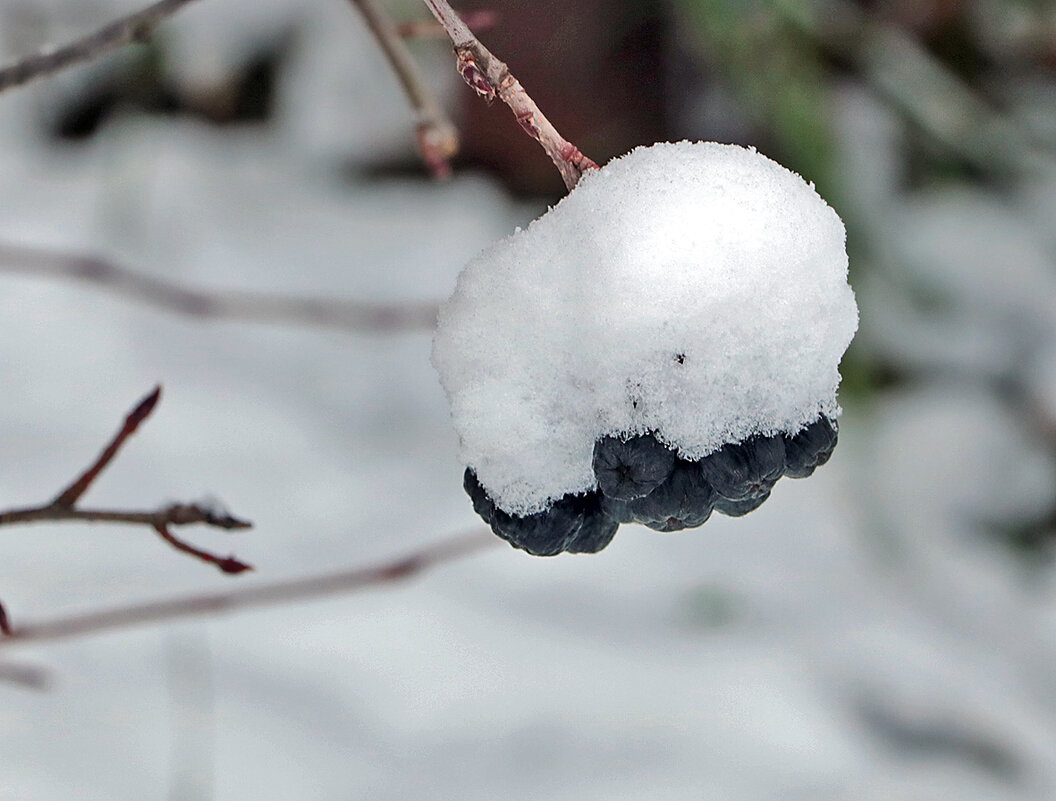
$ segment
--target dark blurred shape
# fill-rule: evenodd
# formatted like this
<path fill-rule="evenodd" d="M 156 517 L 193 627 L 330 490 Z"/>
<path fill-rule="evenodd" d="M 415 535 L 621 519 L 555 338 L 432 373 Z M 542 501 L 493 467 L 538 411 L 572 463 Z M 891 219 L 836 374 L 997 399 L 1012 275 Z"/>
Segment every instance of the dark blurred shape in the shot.
<path fill-rule="evenodd" d="M 1010 547 L 1025 565 L 1032 568 L 1051 566 L 1056 559 L 1056 508 L 1041 519 L 1022 522 L 1004 521 L 988 526 L 988 532 L 998 541 Z"/>
<path fill-rule="evenodd" d="M 919 39 L 931 53 L 962 78 L 970 82 L 976 82 L 995 66 L 994 61 L 981 45 L 973 27 L 971 3 L 958 0 L 859 0 L 860 7 L 878 22 L 894 25 Z"/>
<path fill-rule="evenodd" d="M 927 711 L 895 706 L 877 699 L 864 699 L 857 704 L 860 719 L 870 732 L 887 746 L 908 757 L 923 760 L 953 760 L 967 763 L 996 778 L 1012 784 L 1019 780 L 1023 771 L 1023 765 L 1014 745 L 1002 742 L 994 733 L 982 731 L 969 720 Z"/>
<path fill-rule="evenodd" d="M 994 539 L 1010 548 L 1015 556 L 1028 568 L 1051 567 L 1056 559 L 1056 497 L 1047 509 L 1020 517 L 982 521 L 983 530 Z M 1008 375 L 992 383 L 995 393 L 1016 416 L 1025 430 L 1030 432 L 1035 440 L 1056 456 L 1056 420 L 1049 411 L 1047 406 L 1034 395 L 1031 389 L 1018 375 Z"/>
<path fill-rule="evenodd" d="M 59 140 L 81 140 L 89 138 L 111 117 L 131 111 L 168 115 L 181 115 L 202 119 L 218 126 L 267 123 L 272 117 L 277 80 L 289 53 L 293 37 L 289 34 L 258 49 L 221 81 L 205 90 L 182 87 L 166 76 L 166 53 L 162 45 L 152 42 L 131 58 L 116 59 L 114 66 L 91 80 L 58 109 L 49 125 L 51 134 Z"/>

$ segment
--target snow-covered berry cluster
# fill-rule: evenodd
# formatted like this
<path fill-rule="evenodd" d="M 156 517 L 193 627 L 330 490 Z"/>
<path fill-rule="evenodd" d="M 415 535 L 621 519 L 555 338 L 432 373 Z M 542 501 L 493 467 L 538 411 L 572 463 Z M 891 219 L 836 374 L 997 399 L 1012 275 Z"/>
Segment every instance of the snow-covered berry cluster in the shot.
<path fill-rule="evenodd" d="M 661 531 L 700 526 L 713 511 L 738 517 L 761 505 L 780 476 L 804 477 L 829 458 L 836 441 L 838 364 L 857 327 L 857 309 L 847 279 L 846 233 L 838 216 L 803 179 L 753 150 L 727 145 L 685 142 L 641 148 L 586 175 L 569 195 L 534 223 L 484 252 L 463 270 L 453 297 L 442 307 L 432 356 L 449 399 L 467 470 L 464 484 L 476 510 L 497 534 L 530 553 L 591 552 L 606 547 L 621 523 L 637 522 Z"/>
<path fill-rule="evenodd" d="M 780 477 L 805 478 L 828 460 L 837 442 L 837 423 L 824 416 L 794 435 L 755 436 L 744 442 L 727 445 L 698 461 L 681 459 L 649 433 L 629 438 L 606 437 L 595 444 L 593 464 L 599 490 L 579 495 L 567 495 L 541 512 L 526 516 L 510 515 L 495 506 L 471 469 L 465 471 L 464 486 L 477 513 L 502 538 L 533 555 L 548 556 L 564 552 L 583 553 L 599 551 L 610 543 L 621 523 L 638 523 L 658 531 L 670 532 L 703 525 L 714 511 L 737 518 L 761 506 Z"/>

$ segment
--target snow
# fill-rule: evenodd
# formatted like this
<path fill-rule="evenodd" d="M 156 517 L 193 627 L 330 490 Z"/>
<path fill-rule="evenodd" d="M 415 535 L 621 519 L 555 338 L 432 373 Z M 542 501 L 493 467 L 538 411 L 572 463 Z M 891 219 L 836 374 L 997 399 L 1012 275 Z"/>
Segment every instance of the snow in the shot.
<path fill-rule="evenodd" d="M 1008 281 L 989 284 L 995 313 L 986 313 L 977 279 L 1006 265 L 973 258 L 935 285 L 940 303 L 919 310 L 902 283 L 881 296 L 863 279 L 895 265 L 854 258 L 856 292 L 883 356 L 901 369 L 922 352 L 932 356 L 893 390 L 842 398 L 841 442 L 830 463 L 807 482 L 780 482 L 763 508 L 738 521 L 717 517 L 691 537 L 628 527 L 605 551 L 588 559 L 535 560 L 504 546 L 367 593 L 0 651 L 0 664 L 45 668 L 52 685 L 40 693 L 0 681 L 0 800 L 138 801 L 167 798 L 523 801 L 620 800 L 1049 801 L 1056 796 L 1056 571 L 1040 562 L 1028 573 L 977 519 L 1036 511 L 1053 500 L 1053 464 L 1039 464 L 1040 437 L 998 394 L 960 344 L 952 379 L 949 348 L 974 330 L 977 342 L 1006 342 L 1008 316 L 1035 315 L 1032 340 L 1047 367 L 1031 376 L 1031 361 L 1003 363 L 1056 403 L 1056 311 L 1049 279 L 1016 265 Z M 189 540 L 254 562 L 256 573 L 231 579 L 164 548 L 149 532 L 105 526 L 50 525 L 6 529 L 0 539 L 0 597 L 18 623 L 185 594 L 198 594 L 371 564 L 480 525 L 462 489 L 457 439 L 430 360 L 428 333 L 389 337 L 185 319 L 84 286 L 0 274 L 0 508 L 47 500 L 93 458 L 129 407 L 158 380 L 166 382 L 162 405 L 85 498 L 98 506 L 146 505 L 214 493 L 257 526 L 239 535 L 187 529 Z M 360 106 L 337 102 L 332 127 L 296 116 L 337 94 L 323 65 L 363 59 L 345 78 L 368 98 L 382 78 L 377 57 L 352 41 L 311 35 L 275 130 L 221 130 L 166 117 L 116 121 L 80 148 L 59 148 L 42 139 L 37 105 L 54 87 L 48 82 L 0 97 L 0 225 L 4 238 L 109 253 L 147 275 L 211 286 L 389 300 L 434 298 L 449 292 L 467 259 L 543 210 L 511 199 L 491 177 L 461 173 L 451 184 L 345 178 L 338 166 L 349 152 L 370 154 L 379 135 L 413 158 L 410 112 L 395 92 Z M 842 189 L 862 206 L 857 233 L 905 251 L 903 227 L 924 211 L 923 198 L 893 171 L 904 162 L 878 136 L 906 137 L 909 125 L 837 96 L 833 119 L 856 114 L 856 131 L 834 130 Z M 995 256 L 1020 250 L 1023 234 L 1053 253 L 1056 169 L 1032 176 L 1037 185 L 984 193 L 940 225 L 921 225 L 913 247 L 922 254 L 1017 209 L 1031 226 L 986 224 Z M 235 37 L 228 14 L 269 16 L 274 5 L 228 0 L 194 5 L 162 30 L 176 37 L 199 13 Z M 356 21 L 348 4 L 309 0 L 295 5 L 317 31 Z M 877 317 L 890 304 L 903 304 L 923 326 L 906 331 Z M 92 25 L 137 2 L 97 0 Z M 48 5 L 84 16 L 90 4 L 53 1 Z M 174 779 L 190 772 L 199 782 L 197 795 Z M 1037 303 L 1024 305 L 1023 281 L 1034 287 Z"/>
<path fill-rule="evenodd" d="M 571 193 L 541 218 L 484 252 L 464 268 L 453 297 L 442 307 L 432 357 L 450 401 L 465 460 L 500 507 L 517 515 L 536 512 L 563 496 L 595 489 L 591 460 L 594 442 L 606 435 L 652 432 L 687 459 L 699 459 L 728 442 L 739 442 L 754 434 L 794 433 L 823 414 L 837 416 L 838 364 L 857 327 L 857 308 L 848 281 L 844 228 L 838 216 L 804 180 L 757 152 L 733 145 L 682 142 L 639 148 L 587 175 Z"/>

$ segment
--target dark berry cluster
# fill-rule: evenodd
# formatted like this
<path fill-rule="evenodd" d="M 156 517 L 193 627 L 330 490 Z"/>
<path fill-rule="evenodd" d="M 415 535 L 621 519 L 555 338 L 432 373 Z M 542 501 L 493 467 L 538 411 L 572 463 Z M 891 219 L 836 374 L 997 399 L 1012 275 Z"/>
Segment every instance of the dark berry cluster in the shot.
<path fill-rule="evenodd" d="M 703 525 L 714 510 L 729 516 L 741 516 L 761 506 L 780 477 L 805 478 L 828 460 L 837 442 L 837 422 L 824 416 L 794 435 L 755 436 L 737 444 L 728 444 L 698 461 L 683 460 L 649 433 L 629 438 L 605 437 L 594 444 L 593 467 L 599 489 L 582 495 L 567 495 L 542 512 L 522 517 L 508 514 L 495 506 L 471 469 L 467 469 L 463 483 L 474 509 L 495 533 L 518 548 L 535 555 L 554 555 L 566 551 L 577 553 L 599 551 L 611 541 L 621 523 L 639 523 L 658 531 L 674 531 Z"/>

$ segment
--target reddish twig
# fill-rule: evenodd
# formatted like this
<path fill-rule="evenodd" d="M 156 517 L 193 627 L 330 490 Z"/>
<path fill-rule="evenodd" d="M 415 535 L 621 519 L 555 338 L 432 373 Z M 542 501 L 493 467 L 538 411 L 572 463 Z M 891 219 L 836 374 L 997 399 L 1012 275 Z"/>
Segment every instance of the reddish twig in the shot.
<path fill-rule="evenodd" d="M 176 549 L 217 567 L 223 572 L 229 574 L 235 574 L 254 569 L 249 565 L 232 556 L 220 557 L 195 547 L 173 535 L 170 531 L 168 525 L 159 523 L 154 528 L 162 538 Z"/>
<path fill-rule="evenodd" d="M 26 58 L 0 69 L 0 92 L 52 74 L 66 68 L 98 57 L 110 51 L 131 43 L 146 41 L 154 29 L 161 21 L 175 13 L 194 0 L 161 0 L 152 5 L 115 21 L 82 38 L 56 49 L 48 48 Z"/>
<path fill-rule="evenodd" d="M 159 525 L 185 525 L 202 524 L 226 530 L 237 530 L 250 528 L 252 524 L 223 512 L 219 512 L 204 504 L 173 504 L 154 511 L 129 511 L 69 508 L 51 505 L 7 510 L 0 513 L 0 526 L 44 522 L 69 522 L 110 523 L 148 526 L 153 528 Z"/>
<path fill-rule="evenodd" d="M 445 29 L 455 48 L 458 69 L 464 80 L 481 96 L 490 101 L 497 96 L 510 108 L 521 127 L 543 147 L 561 174 L 567 189 L 571 191 L 586 170 L 596 168 L 597 164 L 580 152 L 577 147 L 562 137 L 511 73 L 506 65 L 483 46 L 446 0 L 424 0 L 438 21 Z"/>
<path fill-rule="evenodd" d="M 126 440 L 136 431 L 141 423 L 147 419 L 156 406 L 161 394 L 160 384 L 140 402 L 127 416 L 122 427 L 93 464 L 85 472 L 54 500 L 52 505 L 71 508 L 87 490 L 91 484 L 113 459 Z"/>
<path fill-rule="evenodd" d="M 439 22 L 428 20 L 417 20 L 397 24 L 396 29 L 398 34 L 404 38 L 443 38 L 447 36 L 446 30 Z M 472 31 L 483 31 L 495 27 L 500 15 L 496 11 L 490 10 L 480 10 L 463 13 L 462 19 Z"/>
<path fill-rule="evenodd" d="M 392 561 L 364 568 L 355 568 L 327 574 L 242 588 L 237 590 L 203 594 L 128 606 L 101 612 L 94 612 L 12 627 L 9 636 L 0 641 L 0 649 L 20 643 L 65 639 L 135 626 L 271 606 L 353 592 L 406 579 L 439 564 L 457 560 L 500 542 L 491 533 L 478 530 L 471 534 L 453 538 Z"/>
<path fill-rule="evenodd" d="M 459 146 L 458 134 L 455 127 L 443 112 L 433 93 L 422 80 L 413 57 L 401 37 L 395 24 L 376 0 L 350 0 L 359 10 L 396 74 L 416 115 L 416 138 L 423 160 L 433 176 L 441 178 L 451 175 L 450 159 L 457 153 Z"/>
<path fill-rule="evenodd" d="M 431 330 L 435 324 L 437 303 L 399 304 L 365 303 L 327 298 L 301 298 L 262 293 L 212 291 L 184 286 L 137 273 L 99 257 L 33 247 L 0 243 L 0 271 L 25 274 L 37 277 L 58 278 L 80 281 L 108 289 L 118 295 L 191 317 L 332 328 L 360 332 L 380 333 Z"/>
<path fill-rule="evenodd" d="M 252 568 L 232 557 L 218 557 L 193 547 L 173 536 L 169 531 L 169 526 L 203 524 L 227 530 L 247 529 L 253 524 L 222 511 L 214 510 L 203 504 L 173 504 L 154 511 L 121 511 L 78 508 L 76 504 L 118 453 L 126 441 L 149 416 L 160 398 L 161 390 L 159 385 L 150 393 L 129 413 L 120 429 L 89 468 L 74 482 L 51 502 L 40 506 L 13 509 L 0 512 L 0 526 L 45 522 L 77 521 L 118 523 L 150 526 L 175 548 L 217 566 L 222 571 L 232 575 Z M 0 604 L 0 633 L 9 635 L 12 631 L 5 609 Z"/>

